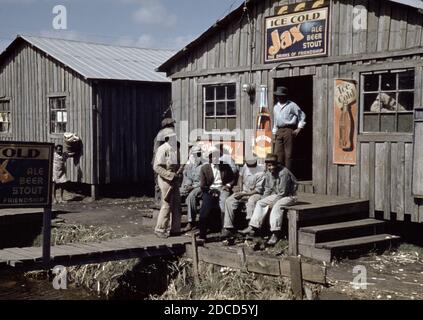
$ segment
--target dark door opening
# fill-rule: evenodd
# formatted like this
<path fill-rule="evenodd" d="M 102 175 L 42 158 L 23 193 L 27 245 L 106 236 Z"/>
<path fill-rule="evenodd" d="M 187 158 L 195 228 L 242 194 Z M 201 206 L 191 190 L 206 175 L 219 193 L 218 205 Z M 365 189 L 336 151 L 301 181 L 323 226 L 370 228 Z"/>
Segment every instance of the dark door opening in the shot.
<path fill-rule="evenodd" d="M 300 77 L 278 78 L 273 80 L 275 81 L 274 85 L 275 91 L 278 86 L 284 86 L 288 88 L 289 92 L 289 99 L 297 104 L 306 114 L 306 125 L 304 129 L 296 139 L 294 146 L 294 159 L 293 172 L 297 179 L 303 181 L 312 181 L 312 163 L 313 141 L 313 76 L 302 76 Z"/>

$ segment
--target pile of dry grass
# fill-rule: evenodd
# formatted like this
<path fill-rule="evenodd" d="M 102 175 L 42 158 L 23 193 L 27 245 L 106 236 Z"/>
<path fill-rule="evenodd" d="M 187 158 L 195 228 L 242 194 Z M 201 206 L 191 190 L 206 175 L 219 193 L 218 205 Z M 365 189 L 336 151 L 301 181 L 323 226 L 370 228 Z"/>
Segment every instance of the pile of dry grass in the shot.
<path fill-rule="evenodd" d="M 225 267 L 220 267 L 202 263 L 199 264 L 200 273 L 199 277 L 200 281 L 197 287 L 194 283 L 192 265 L 191 261 L 187 259 L 181 259 L 178 263 L 178 267 L 179 271 L 176 277 L 170 281 L 167 291 L 162 295 L 151 296 L 150 299 L 159 300 L 186 300 L 190 299 L 201 300 L 232 300 L 236 299 L 247 300 L 286 300 L 291 299 L 289 279 L 278 277 L 267 276 L 250 273 L 245 273 Z"/>

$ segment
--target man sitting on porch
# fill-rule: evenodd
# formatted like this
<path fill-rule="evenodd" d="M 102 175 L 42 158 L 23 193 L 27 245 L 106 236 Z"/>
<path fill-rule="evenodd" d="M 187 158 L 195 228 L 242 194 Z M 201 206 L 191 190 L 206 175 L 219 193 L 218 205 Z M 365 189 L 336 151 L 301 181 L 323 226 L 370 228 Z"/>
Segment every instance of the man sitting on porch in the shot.
<path fill-rule="evenodd" d="M 266 159 L 267 170 L 265 178 L 265 188 L 263 198 L 257 202 L 255 209 L 248 228 L 244 229 L 240 233 L 253 236 L 257 235 L 258 230 L 262 227 L 264 221 L 270 209 L 270 231 L 272 232 L 272 236 L 267 243 L 270 247 L 279 242 L 283 217 L 283 209 L 282 207 L 294 205 L 296 202 L 297 181 L 293 174 L 286 168 L 278 164 L 277 155 L 269 154 Z"/>
<path fill-rule="evenodd" d="M 202 151 L 198 145 L 194 145 L 191 150 L 190 157 L 187 164 L 184 169 L 183 174 L 183 181 L 181 186 L 180 191 L 182 197 L 186 197 L 187 213 L 188 224 L 183 230 L 183 232 L 191 231 L 194 227 L 198 211 L 197 206 L 202 194 L 200 186 L 200 174 L 201 168 L 203 164 Z"/>
<path fill-rule="evenodd" d="M 238 209 L 242 206 L 244 206 L 246 210 L 246 218 L 249 222 L 251 218 L 257 202 L 261 199 L 264 191 L 265 173 L 264 166 L 258 165 L 256 157 L 254 159 L 247 161 L 245 165 L 241 168 L 237 187 L 236 188 L 236 192 L 226 200 L 225 205 L 224 228 L 222 232 L 222 237 L 228 237 L 232 235 L 235 227 L 234 226 L 235 215 Z"/>
<path fill-rule="evenodd" d="M 214 147 L 209 151 L 208 158 L 209 156 L 209 163 L 202 165 L 200 173 L 200 185 L 202 193 L 202 205 L 200 211 L 200 221 L 199 225 L 200 229 L 200 240 L 206 240 L 207 230 L 211 213 L 218 209 L 220 213 L 219 220 L 222 220 L 224 211 L 225 200 L 230 196 L 233 187 L 236 183 L 236 177 L 229 165 L 221 162 L 220 159 L 220 151 Z"/>

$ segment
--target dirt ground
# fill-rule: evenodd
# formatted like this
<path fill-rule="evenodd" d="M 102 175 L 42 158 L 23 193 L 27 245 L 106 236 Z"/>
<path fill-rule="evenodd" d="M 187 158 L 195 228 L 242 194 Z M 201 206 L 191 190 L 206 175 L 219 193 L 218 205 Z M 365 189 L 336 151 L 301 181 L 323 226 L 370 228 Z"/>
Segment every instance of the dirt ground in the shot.
<path fill-rule="evenodd" d="M 354 299 L 397 300 L 408 299 L 423 300 L 423 248 L 403 244 L 399 248 L 388 251 L 381 255 L 371 254 L 352 260 L 333 261 L 328 267 L 328 280 L 330 285 L 326 288 L 322 288 L 318 299 L 325 300 L 350 300 Z M 152 233 L 157 212 L 152 209 L 153 201 L 149 198 L 107 199 L 92 202 L 79 196 L 71 194 L 66 194 L 67 203 L 54 205 L 54 211 L 59 211 L 55 221 L 65 220 L 66 223 L 108 228 L 117 235 L 122 236 L 128 235 L 133 236 L 143 233 Z M 256 246 L 257 253 L 264 253 L 282 255 L 288 244 L 283 241 L 274 249 L 265 249 L 261 243 L 245 245 Z"/>

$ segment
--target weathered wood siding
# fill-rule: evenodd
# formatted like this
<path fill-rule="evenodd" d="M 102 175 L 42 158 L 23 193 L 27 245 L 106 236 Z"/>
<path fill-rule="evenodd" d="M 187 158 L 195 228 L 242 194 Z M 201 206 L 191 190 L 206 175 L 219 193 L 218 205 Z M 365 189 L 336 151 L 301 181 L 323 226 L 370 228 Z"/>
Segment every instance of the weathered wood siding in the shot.
<path fill-rule="evenodd" d="M 423 222 L 423 204 L 412 197 L 412 164 L 413 136 L 409 134 L 376 134 L 359 136 L 358 161 L 357 166 L 334 165 L 332 161 L 333 144 L 332 127 L 333 120 L 334 80 L 338 78 L 351 78 L 360 81 L 360 73 L 372 68 L 376 70 L 410 67 L 415 68 L 416 80 L 415 107 L 423 105 L 422 57 L 423 53 L 423 15 L 413 8 L 383 0 L 333 0 L 330 6 L 330 51 L 329 57 L 291 61 L 292 67 L 285 66 L 271 72 L 272 65 L 264 65 L 264 18 L 273 15 L 275 6 L 303 2 L 299 0 L 280 1 L 264 0 L 257 3 L 251 12 L 255 27 L 252 75 L 252 81 L 257 87 L 261 84 L 267 85 L 270 92 L 274 91 L 274 79 L 309 75 L 313 76 L 313 115 L 307 115 L 313 118 L 313 186 L 316 193 L 349 196 L 356 198 L 370 199 L 372 216 L 379 211 L 388 220 L 394 212 L 398 220 L 410 219 L 415 222 Z M 248 95 L 242 92 L 242 84 L 249 83 L 250 40 L 246 17 L 235 16 L 230 24 L 213 33 L 201 43 L 172 66 L 167 74 L 173 79 L 172 96 L 178 121 L 188 121 L 190 130 L 203 127 L 202 85 L 206 84 L 232 82 L 237 84 L 237 125 L 242 131 L 253 128 L 257 110 L 258 94 L 255 103 L 251 104 Z M 367 30 L 353 30 L 354 7 L 365 7 L 367 15 Z M 273 97 L 269 94 L 269 104 L 273 106 Z"/>
<path fill-rule="evenodd" d="M 89 82 L 85 81 L 80 75 L 56 62 L 42 52 L 26 44 L 22 44 L 9 56 L 7 61 L 2 66 L 0 70 L 0 96 L 10 97 L 11 119 L 12 130 L 10 134 L 0 134 L 0 140 L 20 141 L 52 142 L 56 144 L 63 144 L 63 135 L 50 135 L 48 98 L 48 94 L 63 93 L 67 95 L 67 102 L 68 118 L 67 131 L 77 133 L 83 141 L 83 155 L 80 161 L 80 171 L 73 164 L 72 158 L 68 162 L 68 177 L 71 181 L 92 184 L 91 119 L 91 88 Z"/>
<path fill-rule="evenodd" d="M 333 57 L 367 53 L 374 53 L 398 50 L 423 46 L 423 15 L 417 9 L 388 1 L 382 0 L 332 0 L 330 8 L 330 39 L 329 56 Z M 198 73 L 216 71 L 221 70 L 224 74 L 232 69 L 248 68 L 250 60 L 250 52 L 249 48 L 251 39 L 248 30 L 248 17 L 235 16 L 233 20 L 229 26 L 225 26 L 219 31 L 213 34 L 193 51 L 189 52 L 172 67 L 170 72 L 173 76 L 186 73 Z M 254 36 L 255 48 L 253 52 L 253 62 L 256 67 L 264 64 L 264 26 L 265 18 L 275 14 L 275 7 L 282 5 L 304 2 L 304 0 L 264 0 L 258 2 L 250 12 L 254 23 Z M 367 15 L 367 30 L 353 29 L 353 18 L 358 15 L 353 13 L 355 8 L 364 8 Z"/>
<path fill-rule="evenodd" d="M 154 181 L 151 163 L 152 159 L 153 141 L 160 128 L 163 113 L 168 107 L 171 100 L 171 84 L 164 84 L 111 81 L 101 81 L 94 85 L 94 100 L 93 104 L 97 106 L 96 119 L 96 128 L 97 136 L 95 144 L 95 166 L 98 178 L 93 184 L 119 184 L 142 183 L 148 184 Z"/>

